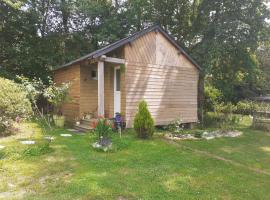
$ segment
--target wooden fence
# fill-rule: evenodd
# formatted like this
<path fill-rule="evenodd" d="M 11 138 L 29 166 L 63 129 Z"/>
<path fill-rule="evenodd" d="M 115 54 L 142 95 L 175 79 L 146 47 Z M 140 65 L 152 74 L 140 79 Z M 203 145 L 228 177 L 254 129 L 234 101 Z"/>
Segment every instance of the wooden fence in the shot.
<path fill-rule="evenodd" d="M 270 131 L 270 112 L 268 111 L 257 111 L 253 113 L 253 122 L 252 126 L 257 129 L 261 129 L 268 130 Z"/>

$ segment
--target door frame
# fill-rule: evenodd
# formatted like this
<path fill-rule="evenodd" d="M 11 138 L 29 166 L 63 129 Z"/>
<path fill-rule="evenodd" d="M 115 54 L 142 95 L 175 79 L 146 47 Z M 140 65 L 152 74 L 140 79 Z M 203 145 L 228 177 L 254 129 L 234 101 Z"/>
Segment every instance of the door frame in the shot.
<path fill-rule="evenodd" d="M 116 80 L 116 70 L 120 70 L 120 66 L 116 66 L 115 68 L 114 66 L 114 85 L 113 89 L 114 88 L 113 92 L 114 96 L 114 109 L 113 109 L 114 111 L 113 116 L 115 116 L 115 113 L 118 112 L 115 108 L 116 108 L 115 103 L 116 105 L 115 99 L 116 101 L 116 92 L 119 92 L 119 114 L 121 111 L 121 70 L 120 73 L 120 78 L 119 76 L 120 80 L 120 91 L 116 91 L 116 83 L 117 85 Z"/>

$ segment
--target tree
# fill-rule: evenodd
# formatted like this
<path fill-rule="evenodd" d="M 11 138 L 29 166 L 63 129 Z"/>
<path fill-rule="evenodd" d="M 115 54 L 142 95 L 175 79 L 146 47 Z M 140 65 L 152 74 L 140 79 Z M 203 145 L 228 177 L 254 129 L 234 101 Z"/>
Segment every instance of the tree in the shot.
<path fill-rule="evenodd" d="M 193 38 L 197 38 L 197 42 L 190 48 L 193 55 L 203 67 L 206 73 L 212 75 L 212 81 L 215 87 L 222 91 L 225 101 L 235 101 L 248 96 L 255 96 L 258 92 L 258 77 L 261 72 L 258 68 L 258 63 L 254 55 L 260 41 L 267 38 L 265 34 L 267 28 L 265 20 L 269 15 L 269 11 L 264 4 L 264 1 L 260 0 L 253 1 L 249 0 L 238 0 L 234 1 L 222 0 L 209 1 L 203 0 L 198 9 L 198 15 L 193 24 L 193 30 L 194 34 Z"/>
<path fill-rule="evenodd" d="M 137 133 L 138 137 L 146 139 L 145 138 L 153 137 L 152 136 L 154 132 L 154 122 L 152 117 L 151 114 L 148 109 L 147 104 L 145 101 L 141 101 L 139 104 L 138 111 L 135 116 L 134 121 L 134 128 Z"/>

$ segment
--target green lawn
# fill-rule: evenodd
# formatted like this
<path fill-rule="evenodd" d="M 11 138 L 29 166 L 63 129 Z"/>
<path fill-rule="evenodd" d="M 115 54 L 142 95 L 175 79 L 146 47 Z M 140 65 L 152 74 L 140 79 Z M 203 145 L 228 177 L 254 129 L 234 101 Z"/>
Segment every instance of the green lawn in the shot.
<path fill-rule="evenodd" d="M 0 199 L 114 199 L 119 200 L 142 199 L 250 199 L 270 199 L 270 175 L 263 173 L 258 173 L 248 169 L 248 167 L 257 168 L 270 173 L 270 132 L 254 131 L 244 126 L 240 127 L 244 134 L 238 138 L 221 138 L 208 141 L 204 140 L 198 141 L 182 141 L 177 145 L 170 144 L 159 136 L 155 136 L 154 139 L 146 141 L 137 139 L 131 131 L 119 141 L 118 137 L 114 136 L 114 141 L 121 145 L 118 151 L 111 153 L 96 152 L 89 146 L 95 137 L 91 135 L 74 135 L 69 138 L 60 137 L 60 133 L 69 133 L 65 130 L 56 130 L 45 133 L 56 137 L 50 146 L 51 150 L 41 150 L 36 147 L 44 143 L 42 130 L 34 123 L 24 125 L 23 133 L 6 138 L 0 139 L 0 145 L 6 145 L 5 149 L 0 151 Z M 181 145 L 208 152 L 241 163 L 244 167 L 234 165 L 187 149 Z M 19 143 L 19 139 L 30 137 L 40 142 L 31 148 L 39 150 L 27 150 L 25 146 Z M 28 130 L 32 128 L 36 131 Z"/>

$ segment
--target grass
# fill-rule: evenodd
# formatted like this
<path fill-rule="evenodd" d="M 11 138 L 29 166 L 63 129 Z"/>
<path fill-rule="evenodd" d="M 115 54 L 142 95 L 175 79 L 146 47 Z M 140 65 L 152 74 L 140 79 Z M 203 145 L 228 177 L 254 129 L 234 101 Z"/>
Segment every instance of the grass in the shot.
<path fill-rule="evenodd" d="M 208 141 L 204 140 L 198 141 L 179 141 L 180 146 L 173 145 L 164 140 L 160 135 L 156 135 L 152 140 L 140 140 L 135 137 L 133 131 L 127 131 L 121 140 L 117 136 L 113 137 L 114 143 L 119 147 L 117 151 L 110 153 L 96 152 L 89 146 L 94 140 L 94 135 L 74 135 L 70 138 L 61 137 L 60 133 L 69 133 L 63 129 L 56 129 L 44 133 L 37 124 L 33 123 L 23 124 L 23 133 L 0 140 L 0 144 L 7 147 L 2 151 L 6 156 L 0 157 L 0 199 L 84 199 L 114 199 L 118 200 L 143 199 L 250 199 L 270 199 L 270 175 L 254 172 L 244 167 L 238 166 L 200 154 L 188 149 L 181 147 L 182 145 L 212 153 L 243 164 L 247 166 L 259 168 L 270 173 L 270 135 L 266 132 L 252 130 L 244 123 L 240 128 L 244 133 L 240 138 L 221 138 Z M 54 136 L 55 140 L 50 144 L 50 148 L 45 151 L 35 150 L 35 154 L 25 155 L 27 148 L 18 142 L 23 138 L 28 138 L 40 141 L 36 146 L 31 148 L 37 149 L 44 144 L 42 138 L 44 134 Z"/>

